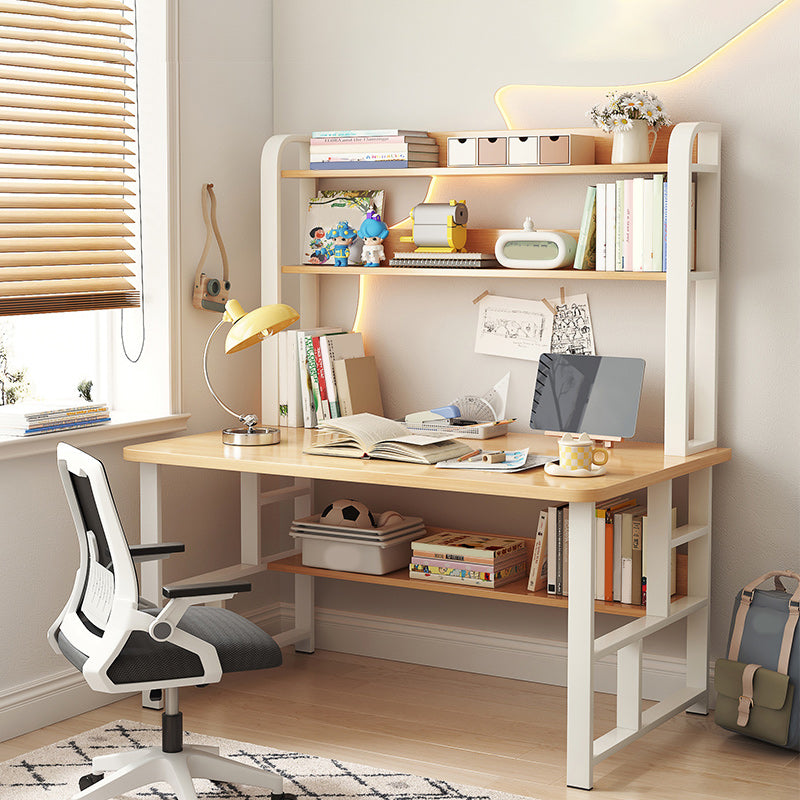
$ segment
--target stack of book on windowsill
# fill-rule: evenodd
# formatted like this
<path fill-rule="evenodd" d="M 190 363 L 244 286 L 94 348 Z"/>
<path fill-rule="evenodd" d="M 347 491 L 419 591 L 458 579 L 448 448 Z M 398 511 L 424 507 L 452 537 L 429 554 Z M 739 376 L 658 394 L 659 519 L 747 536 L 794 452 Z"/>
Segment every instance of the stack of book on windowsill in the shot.
<path fill-rule="evenodd" d="M 346 169 L 376 169 L 422 167 L 436 167 L 439 162 L 438 144 L 426 131 L 392 129 L 380 130 L 324 131 L 313 132 L 310 141 L 310 169 L 315 170 Z"/>
<path fill-rule="evenodd" d="M 59 404 L 32 401 L 0 407 L 0 435 L 9 436 L 26 436 L 63 431 L 98 425 L 110 421 L 109 409 L 106 403 L 84 403 L 78 404 L 68 401 Z"/>
<path fill-rule="evenodd" d="M 490 588 L 495 588 L 525 577 L 527 564 L 526 540 L 502 536 L 493 536 L 451 531 L 441 531 L 412 542 L 412 560 L 409 566 L 410 577 L 414 579 L 438 581 Z"/>

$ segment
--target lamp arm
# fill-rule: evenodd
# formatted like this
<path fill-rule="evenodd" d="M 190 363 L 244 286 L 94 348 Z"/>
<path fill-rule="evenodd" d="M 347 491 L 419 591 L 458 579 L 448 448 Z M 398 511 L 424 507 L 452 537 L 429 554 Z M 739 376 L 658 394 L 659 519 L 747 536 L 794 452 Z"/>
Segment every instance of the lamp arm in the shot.
<path fill-rule="evenodd" d="M 254 415 L 242 415 L 234 411 L 222 401 L 214 390 L 210 380 L 207 363 L 209 347 L 214 336 L 221 326 L 227 321 L 223 318 L 215 327 L 212 331 L 205 345 L 203 356 L 203 368 L 205 380 L 208 388 L 210 392 L 219 405 L 227 412 L 245 424 L 249 428 L 254 427 L 258 422 L 258 418 Z"/>

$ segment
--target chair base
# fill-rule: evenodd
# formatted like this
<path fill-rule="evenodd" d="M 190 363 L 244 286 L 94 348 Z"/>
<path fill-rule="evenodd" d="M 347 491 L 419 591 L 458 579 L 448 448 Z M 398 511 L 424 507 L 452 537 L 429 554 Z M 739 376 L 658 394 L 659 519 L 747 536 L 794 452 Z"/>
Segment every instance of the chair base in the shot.
<path fill-rule="evenodd" d="M 172 753 L 164 752 L 159 746 L 99 756 L 92 760 L 93 775 L 104 777 L 73 796 L 73 800 L 109 800 L 132 790 L 158 782 L 167 782 L 179 800 L 198 800 L 192 779 L 208 779 L 214 781 L 252 786 L 269 789 L 274 794 L 281 794 L 283 790 L 283 779 L 277 774 L 220 756 L 217 747 L 187 746 L 179 752 Z"/>

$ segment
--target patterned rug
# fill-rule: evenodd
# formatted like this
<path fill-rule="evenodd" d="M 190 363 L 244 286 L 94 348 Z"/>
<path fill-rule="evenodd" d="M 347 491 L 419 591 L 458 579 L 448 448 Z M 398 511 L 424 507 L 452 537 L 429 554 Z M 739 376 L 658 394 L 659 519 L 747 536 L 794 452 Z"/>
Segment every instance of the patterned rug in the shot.
<path fill-rule="evenodd" d="M 372 767 L 296 753 L 284 752 L 227 739 L 203 736 L 186 732 L 185 743 L 218 746 L 221 754 L 277 773 L 285 779 L 283 791 L 314 800 L 434 800 L 441 798 L 452 800 L 527 800 L 519 796 L 406 774 L 383 771 Z M 90 771 L 93 756 L 116 751 L 160 745 L 160 729 L 128 720 L 119 720 L 36 750 L 0 764 L 0 799 L 5 800 L 69 800 L 78 790 L 78 778 Z M 221 800 L 251 800 L 270 796 L 269 790 L 197 780 L 194 785 L 199 798 Z M 168 784 L 158 783 L 123 796 L 127 798 L 154 798 L 158 800 L 175 800 Z"/>

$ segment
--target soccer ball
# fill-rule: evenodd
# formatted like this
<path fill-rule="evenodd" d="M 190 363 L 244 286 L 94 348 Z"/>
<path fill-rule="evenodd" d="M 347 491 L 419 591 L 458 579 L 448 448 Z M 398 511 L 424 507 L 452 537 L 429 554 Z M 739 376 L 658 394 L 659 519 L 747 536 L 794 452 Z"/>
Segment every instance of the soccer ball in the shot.
<path fill-rule="evenodd" d="M 358 528 L 375 528 L 375 521 L 368 507 L 359 501 L 350 499 L 339 499 L 327 506 L 323 511 L 320 517 L 320 523 L 335 526 Z"/>

